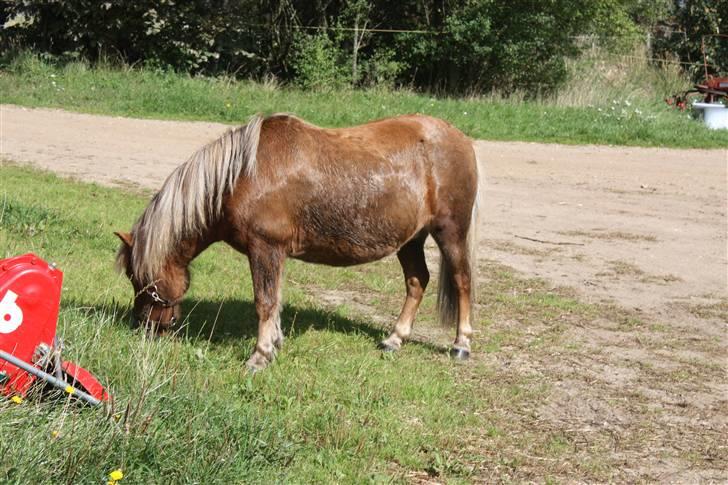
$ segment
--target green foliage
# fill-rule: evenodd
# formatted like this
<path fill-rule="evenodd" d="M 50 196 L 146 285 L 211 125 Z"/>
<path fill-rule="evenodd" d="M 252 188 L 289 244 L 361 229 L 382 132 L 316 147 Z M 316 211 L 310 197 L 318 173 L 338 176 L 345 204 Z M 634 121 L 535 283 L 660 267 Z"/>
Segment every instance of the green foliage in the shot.
<path fill-rule="evenodd" d="M 334 43 L 325 32 L 312 35 L 298 35 L 293 46 L 294 51 L 292 65 L 296 75 L 296 81 L 298 85 L 305 89 L 321 90 L 332 89 L 339 89 L 349 84 L 351 80 L 350 73 L 345 62 L 346 56 Z"/>
<path fill-rule="evenodd" d="M 373 53 L 369 58 L 365 60 L 362 67 L 363 75 L 361 84 L 366 86 L 375 87 L 393 88 L 399 75 L 407 68 L 406 64 L 398 59 L 397 53 L 392 48 L 380 48 Z"/>
<path fill-rule="evenodd" d="M 611 35 L 622 36 L 619 25 L 630 25 L 631 21 L 613 1 L 560 0 L 549 2 L 518 0 L 512 2 L 478 1 L 453 2 L 446 14 L 432 16 L 433 29 L 442 31 L 441 35 L 425 36 L 402 34 L 397 37 L 401 51 L 419 83 L 432 83 L 449 92 L 489 91 L 495 89 L 506 94 L 521 91 L 532 97 L 552 91 L 567 78 L 564 60 L 579 54 L 579 35 L 598 31 L 601 36 Z"/>
<path fill-rule="evenodd" d="M 490 0 L 404 0 L 398 3 L 381 0 L 343 0 L 339 2 L 292 0 L 195 0 L 181 3 L 164 0 L 89 2 L 85 0 L 0 0 L 0 13 L 11 21 L 0 33 L 0 45 L 7 54 L 17 48 L 29 48 L 61 60 L 85 59 L 95 62 L 111 55 L 126 63 L 140 63 L 160 69 L 209 74 L 232 73 L 239 77 L 260 79 L 268 75 L 318 90 L 331 81 L 332 90 L 345 84 L 368 87 L 381 82 L 386 86 L 405 85 L 451 93 L 489 92 L 494 89 L 507 93 L 522 91 L 533 97 L 555 90 L 565 79 L 564 59 L 575 56 L 583 45 L 578 38 L 586 34 L 597 36 L 601 45 L 615 51 L 626 51 L 665 13 L 667 0 L 555 0 L 547 2 L 532 0 L 501 2 Z M 370 28 L 408 30 L 404 33 L 373 33 Z M 309 28 L 322 28 L 316 35 L 311 35 Z"/>
<path fill-rule="evenodd" d="M 622 0 L 622 6 L 637 25 L 646 29 L 651 29 L 664 20 L 669 17 L 672 8 L 673 0 Z"/>
<path fill-rule="evenodd" d="M 728 2 L 720 0 L 689 0 L 679 1 L 675 0 L 674 14 L 671 25 L 681 33 L 657 38 L 655 49 L 659 55 L 677 55 L 681 61 L 692 63 L 687 69 L 694 81 L 704 80 L 706 75 L 703 63 L 703 40 L 705 49 L 705 59 L 708 64 L 708 75 L 728 75 L 728 36 Z"/>
<path fill-rule="evenodd" d="M 268 15 L 266 28 L 246 26 L 251 18 L 265 18 L 259 4 L 253 1 L 233 2 L 218 0 L 200 0 L 181 2 L 162 0 L 89 2 L 85 0 L 2 1 L 10 24 L 0 32 L 0 45 L 5 51 L 29 47 L 64 61 L 81 58 L 95 61 L 112 55 L 127 63 L 142 62 L 152 66 L 189 72 L 218 72 L 233 68 L 241 75 L 256 76 L 270 70 L 270 62 L 278 56 L 278 49 L 286 50 L 287 45 L 274 44 L 274 39 L 281 31 L 280 23 L 285 21 L 287 13 L 283 11 L 276 15 Z"/>
<path fill-rule="evenodd" d="M 594 13 L 590 21 L 592 27 L 591 32 L 598 40 L 598 45 L 612 52 L 629 52 L 635 45 L 644 39 L 645 32 L 640 27 L 631 17 L 629 6 L 634 7 L 635 2 L 627 0 L 602 0 L 595 3 Z"/>

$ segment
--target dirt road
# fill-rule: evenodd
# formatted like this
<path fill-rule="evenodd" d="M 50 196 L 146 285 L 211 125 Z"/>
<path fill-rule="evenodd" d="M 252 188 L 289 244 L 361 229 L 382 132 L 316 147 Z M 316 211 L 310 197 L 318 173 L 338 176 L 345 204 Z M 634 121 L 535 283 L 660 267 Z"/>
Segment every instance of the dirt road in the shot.
<path fill-rule="evenodd" d="M 728 164 L 728 150 L 675 150 L 594 146 L 575 146 L 477 141 L 476 146 L 487 180 L 481 232 L 483 257 L 500 261 L 529 275 L 540 276 L 560 285 L 572 286 L 591 299 L 612 299 L 624 305 L 662 313 L 671 302 L 700 300 L 726 294 L 728 263 L 726 252 L 726 168 Z M 140 186 L 155 190 L 174 167 L 183 161 L 197 148 L 226 129 L 224 124 L 147 120 L 77 114 L 57 110 L 29 109 L 3 105 L 0 111 L 1 134 L 0 157 L 19 162 L 26 162 L 61 174 L 113 186 Z"/>
<path fill-rule="evenodd" d="M 533 381 L 549 383 L 554 391 L 545 402 L 513 418 L 518 421 L 527 413 L 544 433 L 557 429 L 575 443 L 607 443 L 618 466 L 617 480 L 671 482 L 724 481 L 728 454 L 724 439 L 728 430 L 728 386 L 725 381 L 728 315 L 727 184 L 728 150 L 675 150 L 592 146 L 571 146 L 477 141 L 475 145 L 487 181 L 482 215 L 480 252 L 484 262 L 497 261 L 531 277 L 541 277 L 552 285 L 572 288 L 582 301 L 613 304 L 638 317 L 625 323 L 605 317 L 583 325 L 569 325 L 562 339 L 569 344 L 553 353 L 527 352 L 517 347 L 475 357 L 489 360 L 491 368 L 536 376 Z M 219 124 L 126 119 L 2 105 L 0 109 L 0 159 L 35 165 L 67 176 L 112 186 L 158 188 L 166 175 L 198 147 L 227 128 Z M 527 333 L 533 322 L 493 322 L 486 332 L 506 330 L 515 325 Z"/>

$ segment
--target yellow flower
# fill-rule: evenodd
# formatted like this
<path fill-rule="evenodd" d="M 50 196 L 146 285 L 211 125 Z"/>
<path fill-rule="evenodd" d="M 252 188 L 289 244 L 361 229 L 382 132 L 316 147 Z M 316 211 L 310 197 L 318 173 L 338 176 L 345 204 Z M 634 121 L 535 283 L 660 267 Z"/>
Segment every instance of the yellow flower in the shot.
<path fill-rule="evenodd" d="M 15 395 L 11 397 L 11 401 L 16 404 L 20 404 L 23 402 L 23 398 L 21 396 Z"/>
<path fill-rule="evenodd" d="M 121 469 L 116 469 L 109 474 L 109 477 L 111 481 L 116 482 L 123 479 L 124 475 Z"/>
<path fill-rule="evenodd" d="M 69 394 L 73 394 L 75 391 L 74 387 L 69 385 L 65 387 L 65 392 Z"/>
<path fill-rule="evenodd" d="M 59 431 L 55 430 L 51 431 L 51 436 L 53 439 L 57 439 L 60 435 Z"/>

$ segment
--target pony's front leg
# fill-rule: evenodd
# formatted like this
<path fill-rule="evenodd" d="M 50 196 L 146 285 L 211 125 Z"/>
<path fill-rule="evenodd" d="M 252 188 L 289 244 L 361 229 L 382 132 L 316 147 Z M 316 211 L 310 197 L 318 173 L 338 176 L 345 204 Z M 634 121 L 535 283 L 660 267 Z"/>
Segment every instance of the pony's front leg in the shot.
<path fill-rule="evenodd" d="M 258 327 L 258 336 L 254 352 L 246 364 L 248 369 L 252 371 L 261 370 L 274 360 L 276 351 L 281 348 L 283 341 L 280 318 L 281 302 L 281 288 L 283 269 L 285 258 L 285 251 L 280 247 L 259 241 L 249 244 L 248 255 L 253 282 L 255 306 L 259 320 Z"/>

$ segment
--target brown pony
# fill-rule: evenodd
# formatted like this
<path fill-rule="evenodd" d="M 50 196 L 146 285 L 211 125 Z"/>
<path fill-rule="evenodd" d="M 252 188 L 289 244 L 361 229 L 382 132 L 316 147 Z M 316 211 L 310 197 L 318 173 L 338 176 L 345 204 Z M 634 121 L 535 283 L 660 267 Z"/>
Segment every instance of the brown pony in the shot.
<path fill-rule="evenodd" d="M 396 252 L 404 273 L 407 297 L 392 334 L 379 345 L 385 350 L 398 350 L 411 331 L 414 318 L 429 279 L 424 250 L 425 239 L 431 234 L 442 253 L 438 305 L 442 323 L 457 323 L 457 332 L 451 356 L 466 360 L 470 351 L 472 302 L 475 260 L 474 239 L 478 189 L 477 163 L 470 138 L 443 120 L 421 115 L 398 116 L 344 129 L 322 129 L 293 116 L 279 114 L 264 118 L 256 116 L 245 126 L 233 129 L 201 149 L 171 174 L 129 233 L 116 233 L 122 241 L 116 264 L 130 277 L 135 293 L 133 316 L 159 332 L 168 331 L 180 317 L 180 302 L 189 285 L 188 263 L 214 242 L 223 241 L 248 256 L 253 281 L 255 306 L 259 319 L 257 343 L 247 365 L 252 370 L 262 369 L 273 360 L 283 341 L 280 319 L 282 277 L 285 258 L 291 257 L 310 262 L 341 266 L 371 262 Z"/>

